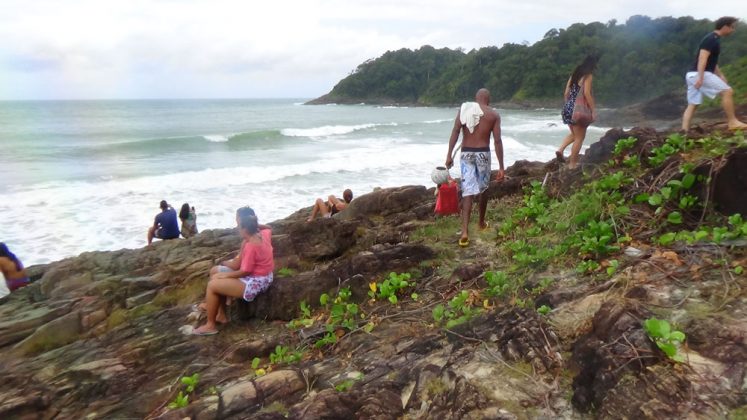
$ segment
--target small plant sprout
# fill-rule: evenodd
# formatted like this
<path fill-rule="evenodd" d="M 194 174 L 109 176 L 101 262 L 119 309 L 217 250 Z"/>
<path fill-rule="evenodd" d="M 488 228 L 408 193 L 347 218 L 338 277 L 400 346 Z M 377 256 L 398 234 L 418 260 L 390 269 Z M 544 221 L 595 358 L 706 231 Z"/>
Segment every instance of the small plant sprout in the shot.
<path fill-rule="evenodd" d="M 175 398 L 175 400 L 170 403 L 169 402 L 168 408 L 171 409 L 176 409 L 183 408 L 187 406 L 189 402 L 189 395 L 187 394 L 185 395 L 181 390 Z"/>
<path fill-rule="evenodd" d="M 188 393 L 192 393 L 194 390 L 199 380 L 200 374 L 196 373 L 191 376 L 186 376 L 181 378 L 181 383 L 185 385 L 185 391 Z"/>
<path fill-rule="evenodd" d="M 189 396 L 195 389 L 199 380 L 200 376 L 198 373 L 192 374 L 194 375 L 181 377 L 180 382 L 184 385 L 185 389 L 179 392 L 178 394 L 172 402 L 168 404 L 168 409 L 177 409 L 186 407 L 189 403 Z"/>
<path fill-rule="evenodd" d="M 665 320 L 661 320 L 653 317 L 644 321 L 643 325 L 646 332 L 655 344 L 671 359 L 677 362 L 684 362 L 684 357 L 679 351 L 679 346 L 685 341 L 686 337 L 683 332 L 676 330 L 672 330 L 670 323 Z"/>
<path fill-rule="evenodd" d="M 541 305 L 536 311 L 542 315 L 548 315 L 551 311 L 552 310 L 549 306 L 545 305 Z"/>

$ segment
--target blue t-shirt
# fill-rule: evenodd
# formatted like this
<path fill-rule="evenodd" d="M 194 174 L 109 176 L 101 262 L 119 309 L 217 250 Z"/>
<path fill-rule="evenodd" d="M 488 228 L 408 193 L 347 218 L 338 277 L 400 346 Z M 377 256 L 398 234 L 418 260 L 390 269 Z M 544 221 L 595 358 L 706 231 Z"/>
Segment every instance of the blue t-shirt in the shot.
<path fill-rule="evenodd" d="M 158 214 L 155 218 L 155 224 L 159 226 L 161 239 L 171 239 L 180 237 L 180 232 L 178 224 L 176 211 L 172 208 L 168 208 L 168 209 Z"/>

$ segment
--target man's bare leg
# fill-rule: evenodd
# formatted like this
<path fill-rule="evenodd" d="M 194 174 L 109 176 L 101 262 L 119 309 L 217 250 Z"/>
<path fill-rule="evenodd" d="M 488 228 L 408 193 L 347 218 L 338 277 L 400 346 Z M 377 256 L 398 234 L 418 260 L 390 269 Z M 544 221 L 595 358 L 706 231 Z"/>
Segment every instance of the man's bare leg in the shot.
<path fill-rule="evenodd" d="M 487 195 L 485 191 L 479 195 L 479 205 L 478 209 L 479 215 L 479 229 L 483 229 L 487 228 L 487 224 L 485 220 L 487 205 Z"/>
<path fill-rule="evenodd" d="M 468 229 L 471 213 L 472 208 L 473 196 L 464 196 L 462 200 L 462 226 L 461 239 L 468 239 L 469 236 Z"/>
<path fill-rule="evenodd" d="M 721 92 L 722 100 L 722 106 L 726 114 L 727 118 L 727 122 L 728 128 L 732 130 L 739 129 L 743 129 L 747 128 L 747 124 L 743 123 L 742 121 L 738 120 L 735 114 L 735 109 L 733 99 L 733 90 L 729 89 Z"/>
<path fill-rule="evenodd" d="M 682 130 L 686 132 L 689 130 L 692 118 L 698 105 L 692 104 L 688 104 L 688 105 L 685 111 L 684 111 L 682 123 Z"/>
<path fill-rule="evenodd" d="M 155 227 L 151 226 L 148 230 L 147 237 L 147 241 L 148 245 L 151 245 L 153 239 L 155 234 Z"/>

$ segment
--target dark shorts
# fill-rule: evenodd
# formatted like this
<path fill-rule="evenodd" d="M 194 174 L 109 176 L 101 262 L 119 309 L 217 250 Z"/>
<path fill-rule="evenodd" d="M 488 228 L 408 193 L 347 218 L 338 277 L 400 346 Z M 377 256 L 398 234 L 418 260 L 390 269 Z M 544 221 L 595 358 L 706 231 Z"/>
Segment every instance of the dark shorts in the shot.
<path fill-rule="evenodd" d="M 174 236 L 164 237 L 164 235 L 163 228 L 158 228 L 160 229 L 157 229 L 154 235 L 155 237 L 156 238 L 164 240 L 173 239 L 177 239 L 178 237 L 179 236 Z"/>

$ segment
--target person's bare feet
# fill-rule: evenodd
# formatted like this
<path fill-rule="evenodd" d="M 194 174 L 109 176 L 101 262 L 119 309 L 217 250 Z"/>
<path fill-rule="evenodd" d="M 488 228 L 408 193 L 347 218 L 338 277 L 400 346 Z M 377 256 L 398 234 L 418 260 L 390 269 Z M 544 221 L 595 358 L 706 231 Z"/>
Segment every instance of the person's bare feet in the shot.
<path fill-rule="evenodd" d="M 747 129 L 747 124 L 737 120 L 738 121 L 732 122 L 731 121 L 728 125 L 728 129 L 731 130 L 743 130 Z"/>
<path fill-rule="evenodd" d="M 213 335 L 218 333 L 217 329 L 213 327 L 212 328 L 207 324 L 204 325 L 194 330 L 193 330 L 192 334 L 195 335 Z"/>

